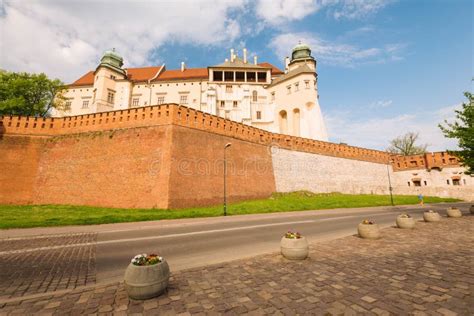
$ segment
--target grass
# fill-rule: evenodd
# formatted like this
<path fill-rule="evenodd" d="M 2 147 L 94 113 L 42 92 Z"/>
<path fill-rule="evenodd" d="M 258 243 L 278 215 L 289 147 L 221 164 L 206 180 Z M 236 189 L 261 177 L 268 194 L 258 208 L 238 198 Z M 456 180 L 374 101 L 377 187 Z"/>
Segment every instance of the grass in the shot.
<path fill-rule="evenodd" d="M 28 205 L 24 206 L 10 205 L 0 205 L 0 229 L 77 225 L 83 225 L 143 221 L 155 220 L 221 216 L 223 212 L 221 205 L 213 206 L 171 210 L 155 209 L 126 209 L 82 206 L 60 205 Z M 385 206 L 390 205 L 390 197 L 383 195 L 352 195 L 336 193 L 322 194 L 316 194 L 308 192 L 295 192 L 283 194 L 278 193 L 267 199 L 245 201 L 228 205 L 228 215 L 267 213 L 290 211 L 358 207 Z M 418 196 L 407 196 L 399 195 L 394 197 L 395 205 L 418 204 Z M 424 197 L 424 203 L 455 202 L 460 200 L 448 198 Z"/>

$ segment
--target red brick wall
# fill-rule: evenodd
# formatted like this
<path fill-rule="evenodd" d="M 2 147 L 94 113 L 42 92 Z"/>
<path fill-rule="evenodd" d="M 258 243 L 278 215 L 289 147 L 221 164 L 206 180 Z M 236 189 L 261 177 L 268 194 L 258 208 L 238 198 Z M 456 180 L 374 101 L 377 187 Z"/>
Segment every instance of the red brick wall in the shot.
<path fill-rule="evenodd" d="M 40 137 L 5 135 L 0 135 L 0 203 L 7 204 L 27 204 L 34 203 L 34 196 L 33 192 L 35 187 L 35 182 L 39 164 L 44 138 Z"/>
<path fill-rule="evenodd" d="M 171 208 L 201 205 L 220 204 L 223 200 L 223 163 L 224 147 L 227 142 L 233 144 L 226 150 L 228 171 L 227 184 L 227 195 L 229 201 L 234 201 L 255 198 L 265 198 L 275 191 L 275 185 L 271 154 L 267 146 L 223 136 L 213 133 L 174 125 L 173 129 L 172 146 L 172 165 L 171 169 L 169 199 Z"/>
<path fill-rule="evenodd" d="M 171 125 L 163 126 L 88 133 L 53 137 L 46 142 L 40 163 L 37 179 L 35 204 L 63 204 L 137 208 L 168 208 L 168 195 Z"/>

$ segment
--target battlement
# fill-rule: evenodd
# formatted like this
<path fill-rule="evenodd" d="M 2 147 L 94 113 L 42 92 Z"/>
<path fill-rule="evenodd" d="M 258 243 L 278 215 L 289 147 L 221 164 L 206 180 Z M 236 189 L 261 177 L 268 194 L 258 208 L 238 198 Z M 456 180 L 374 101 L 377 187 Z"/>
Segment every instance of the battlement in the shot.
<path fill-rule="evenodd" d="M 455 167 L 460 165 L 459 159 L 455 156 L 451 155 L 446 152 L 435 152 L 431 153 L 427 153 L 418 155 L 404 156 L 394 155 L 392 158 L 393 163 L 392 164 L 394 171 L 408 170 L 413 169 L 421 169 L 421 168 L 429 170 L 433 169 L 437 169 L 441 170 L 445 167 Z"/>
<path fill-rule="evenodd" d="M 205 131 L 267 146 L 337 157 L 387 164 L 392 161 L 394 171 L 424 168 L 428 169 L 459 165 L 458 158 L 442 152 L 411 156 L 396 156 L 387 152 L 364 148 L 309 139 L 270 132 L 193 109 L 175 104 L 165 104 L 131 109 L 59 118 L 44 118 L 9 116 L 0 117 L 0 134 L 43 136 L 51 136 L 129 128 L 172 124 Z"/>

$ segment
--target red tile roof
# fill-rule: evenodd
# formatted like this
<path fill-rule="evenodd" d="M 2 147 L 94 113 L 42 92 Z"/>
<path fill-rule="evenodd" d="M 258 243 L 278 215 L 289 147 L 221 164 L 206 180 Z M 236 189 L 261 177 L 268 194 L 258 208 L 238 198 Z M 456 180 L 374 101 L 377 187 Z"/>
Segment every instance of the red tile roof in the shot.
<path fill-rule="evenodd" d="M 161 66 L 157 67 L 152 67 L 132 68 L 128 68 L 126 69 L 127 73 L 127 78 L 130 80 L 134 82 L 146 81 L 154 77 L 157 73 Z"/>
<path fill-rule="evenodd" d="M 195 79 L 204 79 L 208 78 L 208 72 L 207 68 L 189 68 L 182 71 L 180 69 L 174 70 L 166 70 L 161 73 L 154 81 L 178 80 Z"/>
<path fill-rule="evenodd" d="M 77 80 L 73 82 L 70 86 L 80 86 L 93 85 L 94 81 L 94 72 L 92 71 L 90 71 L 84 75 Z"/>
<path fill-rule="evenodd" d="M 171 70 L 165 70 L 153 81 L 179 80 L 200 79 L 204 79 L 208 78 L 208 68 L 187 68 L 183 72 L 179 69 Z M 156 67 L 127 68 L 127 79 L 136 82 L 146 81 L 152 79 L 157 73 L 161 66 Z M 94 71 L 90 71 L 71 84 L 68 86 L 80 86 L 93 85 L 94 81 Z M 284 74 L 281 70 L 269 63 L 264 62 L 257 65 L 264 67 L 271 68 L 272 75 Z"/>
<path fill-rule="evenodd" d="M 267 62 L 262 62 L 264 63 L 260 63 L 257 65 L 264 67 L 271 68 L 271 72 L 273 76 L 274 75 L 283 74 L 284 72 L 275 66 Z"/>

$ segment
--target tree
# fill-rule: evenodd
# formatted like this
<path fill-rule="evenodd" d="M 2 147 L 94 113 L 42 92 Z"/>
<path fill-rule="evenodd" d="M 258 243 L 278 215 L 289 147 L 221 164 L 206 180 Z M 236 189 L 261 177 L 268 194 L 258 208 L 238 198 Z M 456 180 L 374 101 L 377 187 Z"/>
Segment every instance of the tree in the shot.
<path fill-rule="evenodd" d="M 0 115 L 40 116 L 41 117 L 49 116 L 52 108 L 62 109 L 65 105 L 65 100 L 63 93 L 65 88 L 63 83 L 57 79 L 51 80 L 44 74 L 15 73 L 15 72 L 0 71 Z"/>
<path fill-rule="evenodd" d="M 426 152 L 428 146 L 427 144 L 417 145 L 415 144 L 419 137 L 419 133 L 409 132 L 404 135 L 396 138 L 390 142 L 390 146 L 387 149 L 389 152 L 406 156 L 411 155 L 422 154 Z"/>
<path fill-rule="evenodd" d="M 440 128 L 446 137 L 458 139 L 458 145 L 461 150 L 451 153 L 460 158 L 461 163 L 467 168 L 466 173 L 469 174 L 474 174 L 474 95 L 468 92 L 463 93 L 469 101 L 462 104 L 462 108 L 459 110 L 455 110 L 456 115 L 456 119 L 454 123 L 449 123 L 445 120 L 446 127 L 439 123 Z"/>

